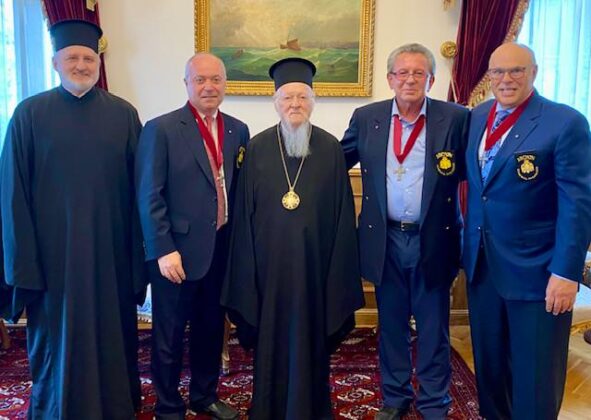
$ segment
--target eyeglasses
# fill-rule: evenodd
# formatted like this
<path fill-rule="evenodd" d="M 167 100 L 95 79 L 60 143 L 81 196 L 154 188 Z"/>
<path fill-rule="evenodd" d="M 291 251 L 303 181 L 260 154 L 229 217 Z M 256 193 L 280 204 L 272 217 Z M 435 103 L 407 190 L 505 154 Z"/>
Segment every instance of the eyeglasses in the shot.
<path fill-rule="evenodd" d="M 507 73 L 511 79 L 517 80 L 523 78 L 528 67 L 529 66 L 521 66 L 519 67 L 515 67 L 506 69 L 502 68 L 492 68 L 488 70 L 488 74 L 491 79 L 497 81 L 502 80 Z"/>
<path fill-rule="evenodd" d="M 388 73 L 391 74 L 398 80 L 401 81 L 405 81 L 411 76 L 413 76 L 415 80 L 420 81 L 424 80 L 425 79 L 430 76 L 430 74 L 425 72 L 426 71 L 419 70 L 411 72 L 407 70 L 401 70 L 397 71 L 392 71 Z"/>
<path fill-rule="evenodd" d="M 196 76 L 189 79 L 192 82 L 198 85 L 203 85 L 208 80 L 210 80 L 212 84 L 217 85 L 223 84 L 224 78 L 220 76 L 215 76 L 208 78 L 206 77 Z"/>

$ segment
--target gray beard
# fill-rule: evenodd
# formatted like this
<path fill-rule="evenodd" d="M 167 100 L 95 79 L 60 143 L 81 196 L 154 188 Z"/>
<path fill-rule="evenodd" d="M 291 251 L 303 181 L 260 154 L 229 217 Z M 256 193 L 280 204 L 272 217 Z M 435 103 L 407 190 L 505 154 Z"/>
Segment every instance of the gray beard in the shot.
<path fill-rule="evenodd" d="M 286 153 L 289 157 L 300 158 L 310 155 L 309 144 L 310 137 L 309 132 L 311 128 L 309 122 L 302 124 L 297 128 L 292 128 L 289 124 L 285 124 L 282 122 L 280 126 Z"/>

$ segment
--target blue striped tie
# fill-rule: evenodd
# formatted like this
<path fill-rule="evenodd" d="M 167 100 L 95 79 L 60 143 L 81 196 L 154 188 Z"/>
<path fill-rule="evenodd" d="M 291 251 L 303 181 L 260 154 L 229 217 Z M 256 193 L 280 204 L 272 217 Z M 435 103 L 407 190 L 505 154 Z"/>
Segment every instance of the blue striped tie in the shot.
<path fill-rule="evenodd" d="M 493 165 L 495 157 L 501 147 L 501 138 L 489 150 L 484 152 L 484 163 L 481 168 L 481 173 L 483 183 L 487 178 Z M 496 112 L 494 123 L 491 129 L 491 135 L 500 125 L 510 114 L 510 112 L 506 110 L 500 110 Z"/>

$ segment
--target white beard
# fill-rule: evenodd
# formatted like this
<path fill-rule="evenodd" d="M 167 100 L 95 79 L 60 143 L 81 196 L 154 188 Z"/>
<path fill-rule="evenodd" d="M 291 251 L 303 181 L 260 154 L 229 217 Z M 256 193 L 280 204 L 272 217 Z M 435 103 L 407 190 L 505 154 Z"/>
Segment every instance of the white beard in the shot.
<path fill-rule="evenodd" d="M 309 144 L 311 126 L 309 122 L 302 124 L 298 128 L 293 128 L 288 124 L 282 122 L 280 125 L 284 146 L 285 144 L 286 154 L 290 157 L 301 158 L 310 155 Z"/>

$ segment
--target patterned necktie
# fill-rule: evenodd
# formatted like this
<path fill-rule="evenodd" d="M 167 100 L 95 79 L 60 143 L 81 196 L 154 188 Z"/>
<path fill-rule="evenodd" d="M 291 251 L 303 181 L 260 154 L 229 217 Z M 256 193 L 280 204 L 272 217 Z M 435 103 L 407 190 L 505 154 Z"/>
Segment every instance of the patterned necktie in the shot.
<path fill-rule="evenodd" d="M 493 165 L 495 156 L 501 148 L 502 140 L 499 140 L 488 150 L 484 152 L 483 159 L 484 163 L 481 168 L 481 173 L 483 183 L 487 178 Z M 495 119 L 491 128 L 491 135 L 500 125 L 510 114 L 510 112 L 506 110 L 500 110 L 496 112 Z"/>

